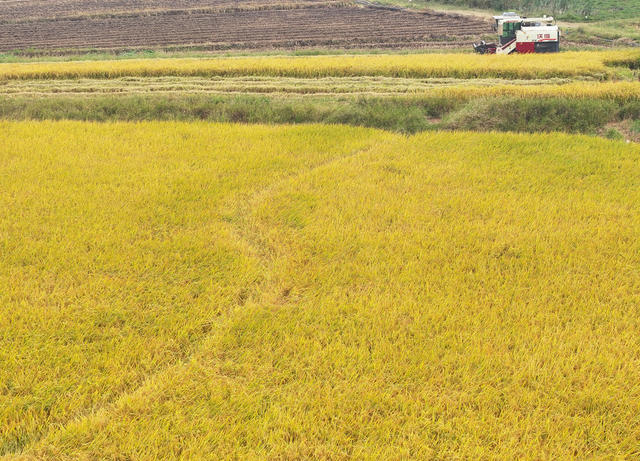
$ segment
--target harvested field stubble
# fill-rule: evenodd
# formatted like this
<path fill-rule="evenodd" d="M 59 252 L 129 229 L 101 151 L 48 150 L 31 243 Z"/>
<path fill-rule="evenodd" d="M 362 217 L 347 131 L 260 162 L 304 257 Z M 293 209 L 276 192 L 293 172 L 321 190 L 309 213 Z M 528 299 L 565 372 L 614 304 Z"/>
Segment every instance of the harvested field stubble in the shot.
<path fill-rule="evenodd" d="M 511 96 L 526 98 L 556 97 L 573 98 L 592 98 L 614 100 L 622 103 L 640 100 L 640 82 L 573 82 L 567 78 L 520 80 L 488 79 L 415 79 L 392 77 L 334 77 L 314 78 L 268 77 L 122 77 L 113 79 L 25 80 L 9 80 L 0 85 L 0 94 L 10 96 L 88 95 L 122 95 L 126 94 L 145 95 L 158 94 L 175 95 L 222 94 L 267 94 L 275 96 L 309 95 L 330 96 L 390 96 L 403 97 L 408 100 L 426 97 L 441 97 L 457 101 L 480 97 Z"/>
<path fill-rule="evenodd" d="M 240 93 L 313 94 L 331 95 L 352 94 L 409 94 L 429 92 L 437 89 L 455 87 L 484 87 L 505 84 L 503 79 L 455 79 L 451 78 L 433 79 L 414 79 L 394 77 L 330 77 L 310 78 L 254 76 L 242 77 L 171 77 L 125 77 L 109 79 L 68 79 L 7 80 L 0 84 L 0 94 L 10 95 L 87 94 L 158 94 Z M 532 85 L 556 85 L 570 82 L 569 78 L 568 79 L 509 80 L 509 84 L 514 87 Z"/>
<path fill-rule="evenodd" d="M 254 458 L 388 458 L 503 459 L 633 458 L 638 453 L 640 418 L 640 241 L 640 147 L 583 136 L 434 133 L 408 137 L 374 130 L 329 126 L 280 127 L 167 123 L 0 123 L 0 363 L 0 452 L 29 459 Z"/>

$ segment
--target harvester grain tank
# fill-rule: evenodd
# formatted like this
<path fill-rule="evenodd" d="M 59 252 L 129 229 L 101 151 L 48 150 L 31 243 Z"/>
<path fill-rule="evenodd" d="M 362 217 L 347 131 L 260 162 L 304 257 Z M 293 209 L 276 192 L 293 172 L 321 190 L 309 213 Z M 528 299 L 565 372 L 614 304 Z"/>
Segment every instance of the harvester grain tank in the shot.
<path fill-rule="evenodd" d="M 538 53 L 553 52 L 559 52 L 560 32 L 553 17 L 531 18 L 521 17 L 515 13 L 508 12 L 494 17 L 494 29 L 498 34 L 498 43 L 487 43 L 483 41 L 474 45 L 474 50 L 479 53 L 484 54 Z"/>

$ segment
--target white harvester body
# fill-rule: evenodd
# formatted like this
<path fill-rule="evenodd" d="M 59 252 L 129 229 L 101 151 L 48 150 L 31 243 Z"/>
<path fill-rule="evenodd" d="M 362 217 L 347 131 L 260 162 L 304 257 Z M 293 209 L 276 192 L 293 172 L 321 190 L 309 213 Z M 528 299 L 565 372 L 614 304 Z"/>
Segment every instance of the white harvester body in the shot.
<path fill-rule="evenodd" d="M 487 44 L 483 42 L 474 45 L 475 52 L 491 54 L 530 53 L 555 52 L 559 51 L 560 33 L 559 29 L 555 22 L 553 17 L 531 18 L 521 17 L 514 13 L 505 13 L 494 17 L 494 30 L 498 33 L 499 39 L 497 43 Z"/>

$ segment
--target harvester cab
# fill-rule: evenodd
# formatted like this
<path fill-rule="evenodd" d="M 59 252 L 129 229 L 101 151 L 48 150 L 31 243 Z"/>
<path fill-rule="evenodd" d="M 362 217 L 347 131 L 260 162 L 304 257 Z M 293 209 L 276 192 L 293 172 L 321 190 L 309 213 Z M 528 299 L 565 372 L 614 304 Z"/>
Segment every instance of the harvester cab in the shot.
<path fill-rule="evenodd" d="M 553 17 L 531 18 L 522 17 L 512 12 L 507 12 L 494 17 L 494 30 L 498 35 L 498 41 L 494 43 L 487 43 L 483 41 L 474 45 L 474 50 L 479 53 L 484 54 L 536 53 L 551 52 L 559 52 L 560 32 Z"/>

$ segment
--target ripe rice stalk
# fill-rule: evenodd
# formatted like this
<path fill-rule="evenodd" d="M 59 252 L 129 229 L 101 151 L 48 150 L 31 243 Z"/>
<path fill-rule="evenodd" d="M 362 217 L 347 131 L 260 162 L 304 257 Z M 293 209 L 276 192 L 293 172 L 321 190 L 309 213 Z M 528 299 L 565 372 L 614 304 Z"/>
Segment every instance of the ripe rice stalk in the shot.
<path fill-rule="evenodd" d="M 519 459 L 636 459 L 640 442 L 640 314 L 640 146 L 586 136 L 432 132 L 413 136 L 334 125 L 279 126 L 165 122 L 115 123 L 0 121 L 0 454 L 12 459 Z"/>
<path fill-rule="evenodd" d="M 15 63 L 0 64 L 0 79 L 109 78 L 132 76 L 238 76 L 333 77 L 381 76 L 413 78 L 467 78 L 492 77 L 514 79 L 531 79 L 561 77 L 589 77 L 602 80 L 611 79 L 617 74 L 607 63 L 638 59 L 638 50 L 622 50 L 599 52 L 571 52 L 549 55 L 490 56 L 465 54 L 357 55 L 288 57 L 281 56 L 216 58 L 210 59 L 185 58 L 171 59 L 142 59 L 115 61 Z"/>

